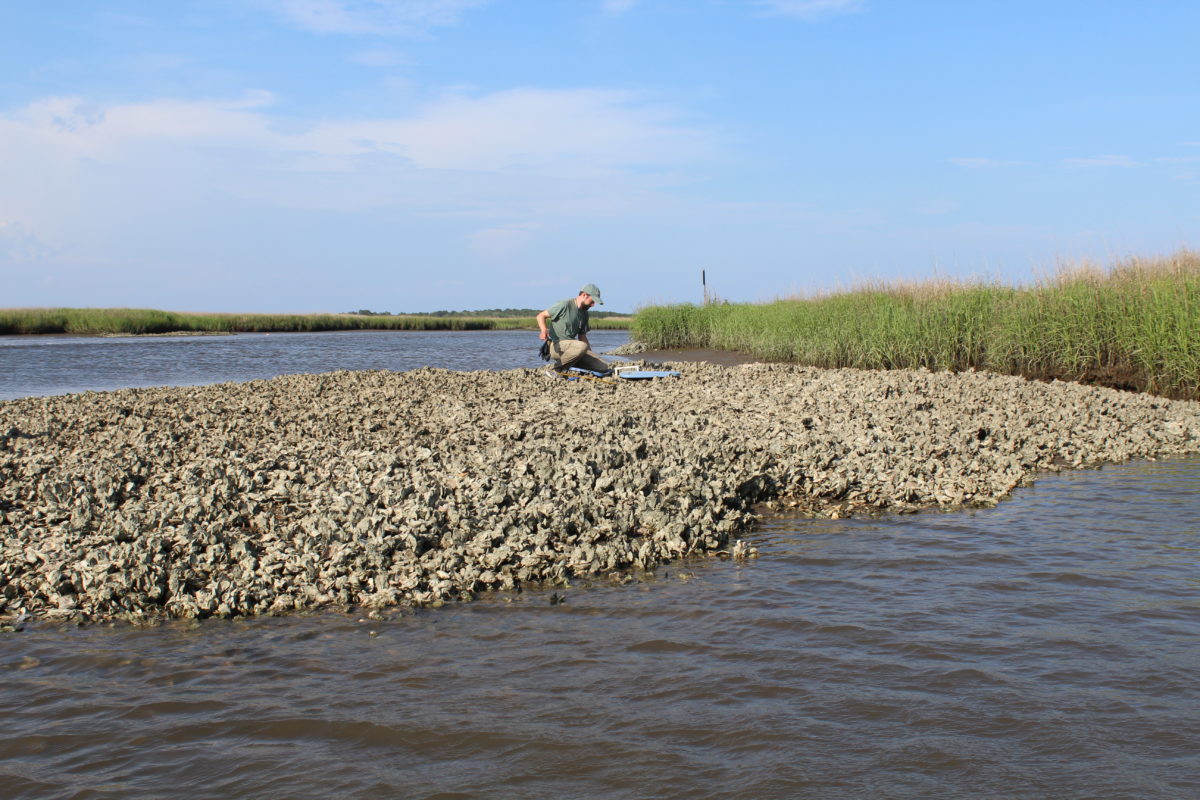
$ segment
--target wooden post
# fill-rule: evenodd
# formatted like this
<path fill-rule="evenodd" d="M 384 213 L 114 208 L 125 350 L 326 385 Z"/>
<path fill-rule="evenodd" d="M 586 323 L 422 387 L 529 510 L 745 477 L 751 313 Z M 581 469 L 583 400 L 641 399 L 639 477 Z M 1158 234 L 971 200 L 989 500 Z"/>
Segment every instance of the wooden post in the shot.
<path fill-rule="evenodd" d="M 703 303 L 705 306 L 709 304 L 709 299 L 706 281 L 706 272 L 702 268 L 702 281 Z"/>

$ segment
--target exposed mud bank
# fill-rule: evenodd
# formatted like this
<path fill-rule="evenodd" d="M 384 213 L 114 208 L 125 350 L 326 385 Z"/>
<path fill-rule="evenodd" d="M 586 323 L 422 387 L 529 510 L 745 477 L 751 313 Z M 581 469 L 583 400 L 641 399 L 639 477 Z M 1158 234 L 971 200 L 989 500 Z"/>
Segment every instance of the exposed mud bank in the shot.
<path fill-rule="evenodd" d="M 538 370 L 464 373 L 427 369 L 404 373 L 344 372 L 192 388 L 142 389 L 0 402 L 0 614 L 90 619 L 283 613 L 321 607 L 437 604 L 483 591 L 644 569 L 668 559 L 723 550 L 754 521 L 759 502 L 841 512 L 993 503 L 1040 471 L 1200 451 L 1200 405 L 1065 383 L 1046 383 L 990 374 L 808 369 L 784 365 L 676 363 L 681 379 L 649 382 L 550 381 Z"/>

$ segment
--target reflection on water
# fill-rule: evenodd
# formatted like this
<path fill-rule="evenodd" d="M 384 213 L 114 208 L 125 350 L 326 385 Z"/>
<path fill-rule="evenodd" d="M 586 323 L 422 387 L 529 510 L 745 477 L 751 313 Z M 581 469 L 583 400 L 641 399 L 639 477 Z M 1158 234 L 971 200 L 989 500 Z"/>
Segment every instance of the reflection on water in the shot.
<path fill-rule="evenodd" d="M 773 520 L 752 536 L 763 557 L 744 564 L 712 560 L 669 565 L 634 585 L 576 584 L 559 606 L 545 592 L 488 596 L 476 603 L 373 620 L 335 614 L 167 625 L 159 628 L 39 628 L 0 638 L 0 795 L 7 797 L 505 797 L 1071 797 L 1180 798 L 1200 795 L 1200 602 L 1197 587 L 1200 545 L 1200 458 L 1049 476 L 992 510 L 839 521 Z"/>
<path fill-rule="evenodd" d="M 244 334 L 229 336 L 131 337 L 0 336 L 0 401 L 24 396 L 60 394 L 134 387 L 199 384 L 269 378 L 287 374 L 369 369 L 406 370 L 427 366 L 461 370 L 502 369 L 542 366 L 537 354 L 540 344 L 536 331 L 474 331 L 452 332 L 355 331 L 330 333 Z M 588 337 L 598 353 L 627 342 L 626 331 L 594 331 Z"/>

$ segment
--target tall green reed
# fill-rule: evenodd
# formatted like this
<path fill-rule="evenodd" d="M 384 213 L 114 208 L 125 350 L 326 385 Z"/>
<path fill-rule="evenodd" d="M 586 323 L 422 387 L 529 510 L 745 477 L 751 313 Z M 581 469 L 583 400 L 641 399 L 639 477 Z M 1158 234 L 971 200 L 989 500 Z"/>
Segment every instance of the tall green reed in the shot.
<path fill-rule="evenodd" d="M 978 369 L 1043 378 L 1095 381 L 1180 397 L 1200 397 L 1200 254 L 1184 250 L 1169 258 L 1125 261 L 1106 271 L 1086 265 L 1066 267 L 1031 286 L 1016 288 L 987 282 L 961 283 L 943 281 L 907 284 L 880 284 L 814 298 L 788 298 L 769 303 L 655 306 L 639 310 L 631 328 L 633 338 L 655 348 L 710 348 L 742 351 L 754 357 L 824 367 L 890 368 Z"/>

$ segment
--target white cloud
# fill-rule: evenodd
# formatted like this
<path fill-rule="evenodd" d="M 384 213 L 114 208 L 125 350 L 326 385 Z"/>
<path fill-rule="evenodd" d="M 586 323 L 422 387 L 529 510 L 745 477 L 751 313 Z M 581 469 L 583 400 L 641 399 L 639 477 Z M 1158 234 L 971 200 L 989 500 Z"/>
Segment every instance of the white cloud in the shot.
<path fill-rule="evenodd" d="M 322 123 L 292 144 L 309 152 L 346 157 L 374 153 L 386 153 L 403 157 L 419 168 L 479 171 L 520 171 L 525 173 L 594 174 L 646 165 L 678 163 L 704 156 L 708 146 L 704 135 L 674 123 L 672 111 L 640 103 L 635 94 L 609 90 L 553 90 L 517 89 L 480 96 L 449 96 L 429 105 L 415 118 Z"/>
<path fill-rule="evenodd" d="M 428 286 L 427 271 L 456 263 L 455 272 L 503 268 L 523 274 L 548 257 L 547 230 L 597 230 L 623 219 L 639 224 L 680 214 L 679 174 L 712 157 L 716 145 L 707 133 L 681 123 L 679 112 L 636 94 L 611 90 L 523 89 L 497 93 L 447 96 L 403 116 L 369 120 L 304 121 L 286 118 L 254 93 L 229 100 L 187 101 L 174 99 L 96 106 L 80 98 L 49 98 L 0 116 L 0 219 L 10 223 L 0 233 L 0 273 L 10 280 L 3 295 L 11 305 L 144 305 L 174 308 L 229 308 L 240 297 L 270 298 L 271 309 L 313 309 L 313 302 L 359 308 L 356 292 L 376 292 L 378 280 L 363 278 L 374 269 L 418 287 L 406 303 L 437 308 L 451 289 Z M 480 291 L 474 278 L 464 284 L 465 298 Z M 579 257 L 596 259 L 596 247 Z"/>
<path fill-rule="evenodd" d="M 755 4 L 766 9 L 768 13 L 784 16 L 789 16 L 805 19 L 810 19 L 831 14 L 857 12 L 863 10 L 865 6 L 864 0 L 755 0 Z"/>
<path fill-rule="evenodd" d="M 99 108 L 76 97 L 56 97 L 38 101 L 12 116 L 0 116 L 0 141 L 9 153 L 26 146 L 55 151 L 57 155 L 113 160 L 136 157 L 136 151 L 150 143 L 184 149 L 218 145 L 290 159 L 298 167 L 322 161 L 326 167 L 349 168 L 351 159 L 375 155 L 399 156 L 415 168 L 496 172 L 512 171 L 568 175 L 591 174 L 683 163 L 707 156 L 712 150 L 708 135 L 678 123 L 673 109 L 652 105 L 630 92 L 591 89 L 559 90 L 519 89 L 478 96 L 452 95 L 430 103 L 411 117 L 332 121 L 282 129 L 264 109 L 271 95 L 252 91 L 238 99 L 223 101 L 160 100 Z"/>
<path fill-rule="evenodd" d="M 1115 155 L 1109 154 L 1096 157 L 1082 158 L 1070 158 L 1064 159 L 1064 164 L 1070 167 L 1099 168 L 1117 167 L 1126 168 L 1143 166 L 1143 164 L 1125 155 Z"/>
<path fill-rule="evenodd" d="M 490 0 L 261 0 L 267 5 L 297 27 L 316 33 L 363 35 L 404 34 L 418 34 L 434 27 L 456 23 L 464 12 L 485 4 Z"/>
<path fill-rule="evenodd" d="M 274 137 L 267 124 L 268 119 L 256 111 L 271 100 L 268 92 L 249 91 L 240 98 L 226 101 L 193 101 L 165 100 L 119 105 L 103 108 L 90 104 L 78 97 L 51 97 L 33 103 L 13 116 L 0 116 L 0 150 L 11 154 L 25 151 L 57 158 L 87 158 L 112 163 L 127 157 L 136 158 L 136 151 L 148 143 L 192 147 L 203 144 L 236 142 L 244 146 L 263 145 Z"/>
<path fill-rule="evenodd" d="M 0 220 L 10 221 L 2 236 L 5 259 L 27 261 L 52 247 L 58 263 L 96 263 L 102 258 L 141 262 L 148 273 L 167 261 L 220 269 L 234 251 L 248 253 L 260 247 L 276 258 L 289 246 L 286 232 L 299 225 L 304 237 L 319 238 L 347 213 L 362 221 L 383 219 L 430 232 L 429 241 L 459 242 L 482 258 L 505 258 L 535 240 L 539 229 L 529 222 L 631 215 L 677 202 L 662 188 L 675 185 L 678 173 L 712 157 L 716 146 L 710 134 L 681 123 L 679 112 L 633 93 L 599 89 L 522 89 L 488 94 L 446 96 L 405 116 L 368 120 L 297 121 L 275 114 L 266 93 L 251 92 L 229 100 L 190 101 L 171 99 L 99 106 L 77 97 L 50 97 L 0 117 Z"/>

